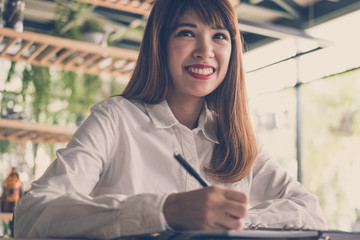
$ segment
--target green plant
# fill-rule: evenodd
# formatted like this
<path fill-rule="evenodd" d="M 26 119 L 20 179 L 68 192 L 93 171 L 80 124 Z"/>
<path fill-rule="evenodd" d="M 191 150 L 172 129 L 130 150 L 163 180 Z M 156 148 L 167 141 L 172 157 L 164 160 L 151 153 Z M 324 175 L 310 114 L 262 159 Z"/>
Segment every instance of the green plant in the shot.
<path fill-rule="evenodd" d="M 72 39 L 79 40 L 81 36 L 80 35 L 78 27 L 76 25 L 80 18 L 83 14 L 91 9 L 91 4 L 90 4 L 75 0 L 56 0 L 55 19 L 55 24 L 54 28 L 51 32 L 47 33 L 52 35 L 59 36 Z"/>
<path fill-rule="evenodd" d="M 4 140 L 0 140 L 0 154 L 10 152 L 15 148 L 16 144 L 16 142 L 14 141 Z"/>
<path fill-rule="evenodd" d="M 80 33 L 98 32 L 104 33 L 105 32 L 103 27 L 103 23 L 96 19 L 88 19 L 83 22 L 83 23 L 79 28 Z"/>
<path fill-rule="evenodd" d="M 15 63 L 15 61 L 11 61 L 11 65 L 9 70 L 8 73 L 6 80 L 6 83 L 9 83 L 11 80 L 15 72 L 16 61 Z"/>
<path fill-rule="evenodd" d="M 49 105 L 51 96 L 51 76 L 48 68 L 39 66 L 32 65 L 24 68 L 22 81 L 24 87 L 28 88 L 30 81 L 34 87 L 32 95 L 32 106 L 33 118 L 36 122 L 40 122 L 47 123 L 47 119 L 50 114 L 47 107 Z M 27 92 L 23 87 L 22 92 Z"/>

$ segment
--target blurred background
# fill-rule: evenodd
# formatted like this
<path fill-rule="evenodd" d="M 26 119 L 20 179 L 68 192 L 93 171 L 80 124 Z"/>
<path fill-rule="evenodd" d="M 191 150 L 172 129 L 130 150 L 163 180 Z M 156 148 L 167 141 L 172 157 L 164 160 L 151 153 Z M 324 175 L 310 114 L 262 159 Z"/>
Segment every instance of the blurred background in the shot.
<path fill-rule="evenodd" d="M 360 0 L 232 0 L 239 19 L 239 28 L 244 40 L 244 59 L 250 107 L 254 128 L 259 138 L 272 155 L 294 178 L 303 183 L 308 190 L 317 195 L 324 212 L 329 228 L 352 231 L 360 231 L 360 133 L 360 30 L 357 25 L 360 21 Z M 0 183 L 4 182 L 12 167 L 16 167 L 24 191 L 28 190 L 32 181 L 40 176 L 55 157 L 55 151 L 65 145 L 76 129 L 87 116 L 91 105 L 123 90 L 134 67 L 146 20 L 154 0 L 0 0 L 0 173 Z M 0 225 L 0 237 L 8 231 L 7 221 Z"/>

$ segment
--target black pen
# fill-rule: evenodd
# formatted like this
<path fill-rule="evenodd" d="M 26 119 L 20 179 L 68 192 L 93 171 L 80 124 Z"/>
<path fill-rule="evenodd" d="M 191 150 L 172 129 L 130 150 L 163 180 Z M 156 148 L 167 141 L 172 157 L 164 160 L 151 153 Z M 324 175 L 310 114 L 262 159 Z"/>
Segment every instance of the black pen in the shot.
<path fill-rule="evenodd" d="M 184 167 L 186 171 L 196 179 L 203 187 L 207 187 L 208 185 L 201 177 L 181 155 L 175 153 L 174 156 L 175 159 L 180 163 L 182 167 Z"/>

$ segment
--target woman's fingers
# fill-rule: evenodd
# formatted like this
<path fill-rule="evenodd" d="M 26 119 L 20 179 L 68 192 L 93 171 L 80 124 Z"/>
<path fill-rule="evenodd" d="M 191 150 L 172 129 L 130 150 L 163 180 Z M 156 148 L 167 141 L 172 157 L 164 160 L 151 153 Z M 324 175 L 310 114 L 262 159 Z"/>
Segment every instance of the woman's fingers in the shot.
<path fill-rule="evenodd" d="M 228 215 L 226 220 L 225 218 L 221 223 L 215 223 L 223 230 L 241 230 L 243 229 L 243 225 L 240 219 L 231 218 L 230 219 Z"/>
<path fill-rule="evenodd" d="M 242 192 L 236 191 L 231 189 L 227 189 L 225 193 L 225 197 L 229 199 L 230 200 L 247 204 L 248 202 L 248 200 L 247 195 Z"/>
<path fill-rule="evenodd" d="M 218 196 L 217 197 L 220 201 L 216 207 L 218 207 L 220 212 L 222 212 L 231 217 L 237 219 L 245 217 L 247 212 L 247 204 L 248 200 L 246 194 L 234 190 L 221 187 L 217 186 L 212 186 L 214 192 L 219 192 Z"/>
<path fill-rule="evenodd" d="M 220 208 L 230 217 L 239 219 L 245 217 L 247 213 L 247 204 L 235 202 L 227 202 Z"/>
<path fill-rule="evenodd" d="M 175 229 L 210 229 L 214 230 L 225 229 L 235 229 L 239 230 L 243 228 L 240 219 L 246 215 L 247 203 L 247 197 L 245 194 L 229 189 L 217 186 L 212 186 L 189 192 L 171 194 L 165 202 L 163 212 L 168 224 Z"/>

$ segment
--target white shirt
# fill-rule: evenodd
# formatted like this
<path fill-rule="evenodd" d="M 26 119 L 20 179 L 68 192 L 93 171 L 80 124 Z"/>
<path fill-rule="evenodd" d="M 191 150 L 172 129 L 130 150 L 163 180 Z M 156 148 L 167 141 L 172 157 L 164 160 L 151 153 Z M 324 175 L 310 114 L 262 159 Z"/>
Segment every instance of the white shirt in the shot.
<path fill-rule="evenodd" d="M 181 153 L 198 172 L 211 184 L 222 185 L 246 193 L 251 207 L 243 221 L 247 224 L 265 224 L 269 227 L 281 227 L 286 224 L 321 229 L 327 228 L 316 197 L 310 194 L 296 181 L 289 177 L 285 171 L 261 149 L 254 165 L 245 178 L 238 182 L 226 184 L 216 181 L 204 174 L 203 167 L 209 164 L 215 144 L 218 143 L 213 126 L 213 119 L 205 104 L 201 112 L 197 128 L 191 130 L 178 122 L 171 111 L 166 101 L 155 105 L 144 104 L 127 100 L 117 95 L 93 106 L 90 115 L 79 128 L 65 148 L 57 151 L 57 157 L 41 178 L 33 182 L 31 190 L 20 199 L 15 212 L 15 237 L 83 237 L 108 239 L 120 236 L 156 232 L 166 230 L 166 223 L 162 210 L 164 202 L 170 193 L 188 191 L 202 187 L 193 177 L 189 175 L 173 157 L 175 152 Z"/>

